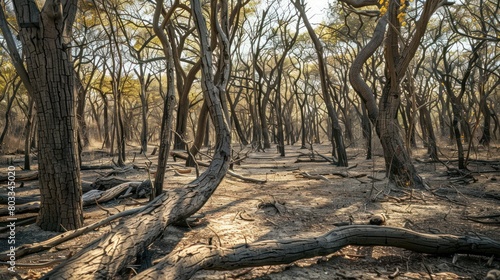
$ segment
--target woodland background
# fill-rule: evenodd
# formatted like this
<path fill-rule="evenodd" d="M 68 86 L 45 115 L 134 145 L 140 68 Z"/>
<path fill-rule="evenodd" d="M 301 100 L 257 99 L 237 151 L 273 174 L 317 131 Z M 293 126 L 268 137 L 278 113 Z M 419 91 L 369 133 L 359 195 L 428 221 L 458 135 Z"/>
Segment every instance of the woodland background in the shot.
<path fill-rule="evenodd" d="M 234 225 L 236 231 L 258 242 L 259 253 L 241 252 L 238 246 L 231 248 L 239 260 L 221 258 L 223 252 L 194 246 L 198 237 L 171 234 L 177 242 L 164 239 L 173 224 L 198 222 L 207 246 L 226 247 L 218 234 L 235 221 L 226 217 L 216 230 L 208 226 L 217 214 L 212 203 L 222 186 L 235 200 L 218 211 L 235 211 L 241 222 L 269 221 L 278 234 L 268 234 L 269 239 L 292 238 L 279 232 L 293 229 L 292 223 L 279 224 L 298 215 L 302 231 L 320 225 L 313 220 L 324 220 L 329 226 L 314 228 L 313 233 L 329 231 L 334 224 L 347 237 L 361 231 L 364 237 L 339 245 L 382 245 L 378 234 L 397 240 L 384 244 L 430 254 L 467 253 L 490 256 L 499 256 L 498 215 L 499 130 L 500 82 L 500 5 L 497 0 L 449 1 L 344 0 L 330 2 L 321 21 L 310 22 L 312 1 L 224 1 L 136 1 L 129 0 L 41 1 L 0 1 L 0 109 L 0 150 L 2 165 L 18 168 L 18 215 L 25 211 L 34 224 L 20 231 L 23 251 L 43 232 L 77 231 L 74 238 L 88 232 L 91 224 L 107 217 L 108 221 L 91 229 L 100 228 L 95 241 L 87 240 L 82 250 L 73 250 L 62 265 L 52 269 L 59 260 L 28 277 L 82 277 L 108 279 L 119 277 L 190 277 L 201 269 L 225 269 L 289 263 L 299 259 L 335 254 L 336 230 L 319 249 L 299 239 L 274 246 L 256 233 L 270 225 L 262 222 L 251 229 Z M 448 270 L 436 261 L 432 264 L 458 277 L 485 274 L 487 268 L 499 268 L 493 257 L 473 264 L 463 275 L 458 267 Z M 242 216 L 242 210 L 230 208 L 238 201 L 271 195 L 245 207 L 254 217 Z M 359 225 L 370 216 L 376 216 L 395 228 Z M 96 214 L 105 202 L 124 206 L 120 213 Z M 421 233 L 405 233 L 404 228 L 422 232 L 455 234 L 466 238 L 427 237 Z M 305 214 L 300 211 L 330 195 L 335 200 Z M 393 213 L 415 203 L 426 209 L 401 216 Z M 365 206 L 334 214 L 337 221 L 328 219 L 331 210 L 361 203 Z M 245 270 L 238 277 L 264 277 L 268 272 L 256 269 L 254 275 Z M 374 272 L 353 261 L 352 265 L 364 275 Z M 144 206 L 133 208 L 129 202 L 132 193 Z M 157 249 L 158 242 L 167 242 L 172 248 L 167 252 Z M 295 184 L 318 187 L 314 190 L 295 190 Z M 423 261 L 423 275 L 432 277 L 433 273 Z M 343 255 L 377 257 L 372 253 L 348 253 Z M 400 251 L 381 251 L 381 255 L 405 255 Z M 315 199 L 311 202 L 299 198 L 305 192 Z M 423 244 L 407 245 L 413 236 Z M 188 218 L 208 206 L 206 214 Z M 414 273 L 420 269 L 412 265 L 405 273 Z M 271 194 L 278 189 L 283 197 L 279 199 Z M 424 215 L 437 215 L 435 219 L 421 219 Z M 351 277 L 340 271 L 336 278 Z M 386 262 L 385 272 L 376 275 L 390 275 Z M 415 221 L 408 227 L 407 215 Z M 271 256 L 267 250 L 284 253 Z M 42 248 L 56 248 L 52 242 Z M 420 251 L 424 243 L 431 249 Z"/>

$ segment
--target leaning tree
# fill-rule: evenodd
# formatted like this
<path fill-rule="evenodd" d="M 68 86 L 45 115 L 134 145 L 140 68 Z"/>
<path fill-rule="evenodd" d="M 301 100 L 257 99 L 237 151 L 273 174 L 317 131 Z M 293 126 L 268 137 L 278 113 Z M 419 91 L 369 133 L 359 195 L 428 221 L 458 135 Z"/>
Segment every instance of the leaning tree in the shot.
<path fill-rule="evenodd" d="M 415 169 L 400 133 L 401 129 L 397 118 L 402 96 L 401 85 L 411 61 L 419 47 L 421 40 L 424 35 L 429 21 L 433 13 L 440 7 L 449 3 L 445 0 L 427 0 L 417 13 L 419 17 L 411 31 L 405 30 L 405 17 L 408 7 L 406 1 L 392 0 L 383 0 L 380 5 L 377 0 L 341 0 L 355 7 L 365 7 L 375 5 L 379 5 L 381 15 L 376 26 L 371 40 L 358 54 L 351 66 L 349 77 L 352 86 L 365 103 L 371 122 L 375 125 L 377 134 L 381 142 L 384 151 L 385 165 L 390 180 L 400 186 L 412 186 L 421 187 L 425 184 Z M 378 105 L 374 93 L 361 76 L 361 70 L 364 64 L 373 54 L 378 47 L 384 43 L 385 73 L 385 79 Z M 406 39 L 402 34 L 410 34 Z"/>

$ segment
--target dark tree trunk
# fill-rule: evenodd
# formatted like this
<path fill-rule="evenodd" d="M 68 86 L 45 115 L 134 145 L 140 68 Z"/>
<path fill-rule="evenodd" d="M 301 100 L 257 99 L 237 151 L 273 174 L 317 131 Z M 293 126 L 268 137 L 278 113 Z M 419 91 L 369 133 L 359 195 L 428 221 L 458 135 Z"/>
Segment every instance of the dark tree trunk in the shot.
<path fill-rule="evenodd" d="M 195 157 L 201 149 L 205 136 L 205 132 L 208 131 L 208 118 L 209 114 L 208 107 L 205 101 L 204 101 L 198 117 L 198 119 L 195 138 L 193 144 L 189 150 L 190 154 L 186 162 L 186 166 L 195 167 Z"/>
<path fill-rule="evenodd" d="M 362 125 L 361 123 L 362 129 L 362 135 L 365 140 L 367 153 L 366 155 L 366 159 L 371 159 L 372 157 L 372 128 L 370 120 L 367 111 L 366 106 L 363 102 L 361 105 L 362 109 Z"/>
<path fill-rule="evenodd" d="M 54 231 L 64 231 L 78 228 L 83 225 L 82 192 L 81 188 L 80 169 L 77 151 L 76 135 L 77 131 L 76 120 L 76 104 L 74 82 L 74 73 L 69 45 L 71 36 L 71 30 L 76 13 L 77 1 L 46 1 L 40 13 L 34 0 L 28 0 L 13 1 L 20 29 L 20 37 L 30 80 L 35 89 L 34 96 L 37 112 L 38 135 L 39 178 L 41 197 L 41 203 L 37 223 L 43 230 Z"/>
<path fill-rule="evenodd" d="M 320 74 L 322 95 L 331 121 L 332 137 L 332 153 L 333 155 L 335 150 L 338 157 L 337 164 L 339 166 L 348 166 L 348 162 L 341 128 L 339 122 L 338 116 L 331 99 L 328 84 L 328 76 L 325 62 L 324 60 L 323 47 L 320 41 L 310 23 L 303 7 L 299 0 L 293 2 L 301 17 L 308 31 L 308 33 L 314 45 L 318 59 L 318 65 Z"/>

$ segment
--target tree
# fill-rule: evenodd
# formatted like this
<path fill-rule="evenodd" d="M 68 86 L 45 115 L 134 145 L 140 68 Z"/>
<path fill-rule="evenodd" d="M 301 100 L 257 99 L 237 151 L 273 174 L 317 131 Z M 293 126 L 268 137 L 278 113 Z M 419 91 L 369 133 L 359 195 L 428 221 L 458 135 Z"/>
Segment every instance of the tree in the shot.
<path fill-rule="evenodd" d="M 77 8 L 77 0 L 62 1 L 50 0 L 46 1 L 40 11 L 34 0 L 13 1 L 17 20 L 20 29 L 19 33 L 23 48 L 23 54 L 26 59 L 26 68 L 29 78 L 29 82 L 33 88 L 33 96 L 37 112 L 38 130 L 39 180 L 40 184 L 41 200 L 40 210 L 37 223 L 43 230 L 62 231 L 81 227 L 83 223 L 81 182 L 79 161 L 76 146 L 76 125 L 74 73 L 71 57 L 71 34 Z"/>
<path fill-rule="evenodd" d="M 294 0 L 293 3 L 298 11 L 307 29 L 309 35 L 314 45 L 318 59 L 318 64 L 321 82 L 321 88 L 323 96 L 331 122 L 332 128 L 332 141 L 333 145 L 332 149 L 337 151 L 338 160 L 337 163 L 338 166 L 348 166 L 347 156 L 345 148 L 344 141 L 337 114 L 333 106 L 329 89 L 329 80 L 324 57 L 322 44 L 314 31 L 305 13 L 305 9 L 300 0 Z"/>
<path fill-rule="evenodd" d="M 400 36 L 406 12 L 406 5 L 401 5 L 399 1 L 391 0 L 385 0 L 381 8 L 382 16 L 378 22 L 371 40 L 358 54 L 351 67 L 349 76 L 352 86 L 364 101 L 371 121 L 375 126 L 384 151 L 385 165 L 390 180 L 400 186 L 411 186 L 422 187 L 424 183 L 411 161 L 408 151 L 405 147 L 400 132 L 400 127 L 397 120 L 398 112 L 401 102 L 401 94 L 400 85 L 425 33 L 430 17 L 439 7 L 449 3 L 439 0 L 429 0 L 425 2 L 412 34 L 408 39 L 404 49 L 400 45 Z M 385 80 L 379 102 L 377 107 L 374 92 L 362 78 L 360 74 L 363 64 L 372 56 L 374 51 L 385 41 L 384 50 L 385 66 Z M 375 5 L 374 1 L 354 1 L 344 0 L 343 2 L 359 7 Z M 385 30 L 388 25 L 387 34 Z"/>
<path fill-rule="evenodd" d="M 217 134 L 216 147 L 212 162 L 205 172 L 185 187 L 161 195 L 151 202 L 140 212 L 133 217 L 126 220 L 96 242 L 93 242 L 76 255 L 62 264 L 41 279 L 76 279 L 89 276 L 101 279 L 109 279 L 116 278 L 128 265 L 132 261 L 143 254 L 151 243 L 163 234 L 166 227 L 175 222 L 185 219 L 200 209 L 216 189 L 228 170 L 231 152 L 230 142 L 231 138 L 230 130 L 220 97 L 220 93 L 224 91 L 229 78 L 229 44 L 224 30 L 227 30 L 227 1 L 221 0 L 220 21 L 217 28 L 218 35 L 224 46 L 221 50 L 221 56 L 224 62 L 220 66 L 221 79 L 216 83 L 214 78 L 206 25 L 202 12 L 200 2 L 196 0 L 191 0 L 193 13 L 200 40 L 200 54 L 202 61 L 202 71 L 204 95 Z M 155 14 L 155 24 L 159 19 L 163 2 L 159 0 Z M 157 29 L 163 25 L 155 25 Z M 164 17 L 168 19 L 168 14 Z"/>

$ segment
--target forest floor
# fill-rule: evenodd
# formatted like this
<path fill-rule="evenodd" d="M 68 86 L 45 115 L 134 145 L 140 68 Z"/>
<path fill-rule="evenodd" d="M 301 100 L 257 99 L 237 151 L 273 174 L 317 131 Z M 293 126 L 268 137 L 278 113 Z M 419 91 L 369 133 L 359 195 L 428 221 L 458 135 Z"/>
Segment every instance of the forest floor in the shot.
<path fill-rule="evenodd" d="M 204 215 L 188 228 L 171 226 L 164 235 L 151 246 L 155 258 L 168 253 L 176 246 L 186 246 L 197 243 L 215 242 L 225 247 L 262 240 L 318 236 L 342 224 L 366 224 L 372 215 L 382 213 L 387 217 L 386 225 L 405 228 L 424 233 L 443 233 L 457 235 L 485 236 L 500 241 L 500 148 L 494 146 L 473 154 L 469 167 L 476 182 L 472 182 L 467 178 L 450 177 L 445 166 L 440 163 L 427 163 L 424 150 L 413 150 L 413 157 L 418 170 L 430 185 L 430 190 L 395 189 L 389 186 L 385 177 L 383 157 L 379 155 L 367 161 L 363 150 L 348 149 L 350 168 L 335 166 L 328 162 L 297 162 L 297 159 L 307 160 L 311 150 L 301 149 L 297 146 L 286 146 L 286 156 L 282 157 L 273 149 L 264 152 L 250 152 L 240 165 L 234 165 L 234 171 L 243 176 L 267 181 L 263 183 L 249 183 L 228 175 L 198 214 Z M 489 269 L 500 268 L 500 261 L 484 257 L 462 255 L 448 256 L 436 256 L 417 253 L 397 248 L 348 246 L 331 255 L 301 260 L 287 265 L 269 266 L 228 271 L 199 271 L 193 279 L 433 279 L 483 279 Z M 52 260 L 70 255 L 107 231 L 117 223 L 112 223 L 46 251 L 16 259 L 18 276 L 7 276 L 7 265 L 0 266 L 0 279 L 36 279 L 53 268 L 54 264 L 42 267 L 22 266 Z M 147 199 L 136 200 L 126 198 L 84 208 L 86 225 L 99 221 L 115 213 L 138 206 L 138 202 L 147 202 Z M 35 224 L 16 227 L 16 246 L 45 240 L 57 234 L 40 230 Z M 167 173 L 165 189 L 182 187 L 196 177 L 194 168 L 187 174 L 175 174 L 176 169 L 185 171 L 181 161 L 170 161 L 171 167 Z M 84 152 L 83 165 L 110 165 L 112 160 L 103 151 Z M 34 195 L 38 192 L 38 181 L 24 182 L 24 186 L 16 190 L 16 198 Z M 130 180 L 139 181 L 149 178 L 146 169 L 133 169 L 117 176 Z M 112 170 L 82 170 L 82 179 L 92 182 Z M 331 146 L 315 145 L 313 151 L 327 157 L 331 152 Z M 7 158 L 19 162 L 21 155 L 0 158 L 0 170 L 6 174 Z M 6 239 L 9 233 L 0 233 L 0 252 L 9 248 Z M 147 160 L 144 156 L 136 155 L 133 165 L 145 168 Z M 446 162 L 449 167 L 455 167 L 454 152 L 449 149 L 443 152 L 451 160 Z M 2 182 L 1 194 L 7 194 L 6 183 Z M 152 162 L 155 169 L 156 157 L 148 157 Z M 323 159 L 316 154 L 315 160 Z M 17 171 L 18 177 L 24 171 Z"/>

